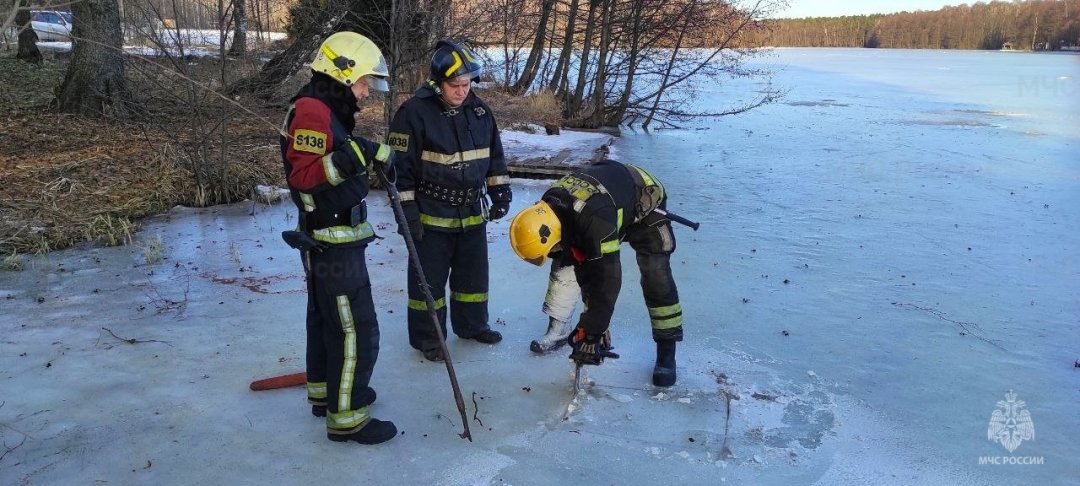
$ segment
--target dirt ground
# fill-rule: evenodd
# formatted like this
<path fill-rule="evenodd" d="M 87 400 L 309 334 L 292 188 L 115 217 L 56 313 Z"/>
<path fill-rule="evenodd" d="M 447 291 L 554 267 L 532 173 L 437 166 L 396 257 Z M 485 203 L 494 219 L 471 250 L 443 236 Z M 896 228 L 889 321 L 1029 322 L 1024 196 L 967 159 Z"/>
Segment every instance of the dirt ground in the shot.
<path fill-rule="evenodd" d="M 62 83 L 67 63 L 66 55 L 46 52 L 42 65 L 29 65 L 15 59 L 12 51 L 0 54 L 0 112 L 0 254 L 6 266 L 22 254 L 47 252 L 85 242 L 112 245 L 127 243 L 140 218 L 161 213 L 176 205 L 201 207 L 256 197 L 256 185 L 284 185 L 275 131 L 286 108 L 289 95 L 304 82 L 300 75 L 268 101 L 251 96 L 233 96 L 234 104 L 225 101 L 213 91 L 195 88 L 163 67 L 167 60 L 134 58 L 127 64 L 130 86 L 147 114 L 139 120 L 94 119 L 56 112 L 50 105 L 55 89 Z M 497 113 L 502 128 L 533 124 L 557 123 L 559 106 L 551 96 L 512 97 L 493 89 L 482 94 Z M 192 79 L 215 90 L 223 85 L 220 62 L 200 59 L 190 66 Z M 372 102 L 360 115 L 360 127 L 385 127 L 382 103 Z M 225 82 L 258 69 L 251 61 L 238 61 L 227 66 Z M 357 134 L 378 139 L 385 135 L 378 129 L 367 129 Z"/>

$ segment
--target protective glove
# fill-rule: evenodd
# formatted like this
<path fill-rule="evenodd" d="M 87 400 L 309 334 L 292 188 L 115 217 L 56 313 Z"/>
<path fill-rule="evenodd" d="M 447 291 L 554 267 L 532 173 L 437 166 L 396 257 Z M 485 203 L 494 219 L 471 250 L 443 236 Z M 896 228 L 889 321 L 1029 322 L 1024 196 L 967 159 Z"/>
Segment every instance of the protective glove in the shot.
<path fill-rule="evenodd" d="M 572 349 L 570 358 L 579 364 L 586 365 L 598 365 L 602 363 L 605 358 L 618 359 L 619 355 L 610 351 L 612 349 L 611 342 L 610 332 L 606 331 L 601 334 L 587 334 L 584 329 L 579 327 L 570 335 L 567 339 Z"/>
<path fill-rule="evenodd" d="M 510 204 L 507 202 L 493 202 L 489 209 L 488 214 L 488 219 L 492 221 L 500 219 L 504 217 L 508 213 Z"/>
<path fill-rule="evenodd" d="M 411 234 L 414 241 L 420 241 L 423 239 L 424 229 L 420 219 L 420 215 L 418 205 L 411 201 L 402 203 L 402 207 L 407 223 L 407 228 L 403 228 L 400 224 L 398 228 L 398 233 L 404 236 L 404 231 L 407 229 Z"/>
<path fill-rule="evenodd" d="M 488 211 L 488 219 L 494 221 L 502 218 L 508 213 L 510 203 L 512 200 L 512 191 L 509 184 L 501 184 L 489 187 L 489 197 L 491 201 L 491 205 Z"/>
<path fill-rule="evenodd" d="M 374 164 L 377 169 L 381 171 L 388 181 L 392 183 L 396 182 L 396 169 L 395 165 L 396 158 L 396 154 L 394 150 L 390 149 L 386 156 L 386 160 L 375 159 Z"/>
<path fill-rule="evenodd" d="M 348 173 L 353 174 L 365 172 L 367 168 L 367 162 L 362 155 L 363 140 L 351 136 L 346 139 L 346 146 L 342 149 L 347 155 L 350 162 L 354 168 L 345 171 Z"/>

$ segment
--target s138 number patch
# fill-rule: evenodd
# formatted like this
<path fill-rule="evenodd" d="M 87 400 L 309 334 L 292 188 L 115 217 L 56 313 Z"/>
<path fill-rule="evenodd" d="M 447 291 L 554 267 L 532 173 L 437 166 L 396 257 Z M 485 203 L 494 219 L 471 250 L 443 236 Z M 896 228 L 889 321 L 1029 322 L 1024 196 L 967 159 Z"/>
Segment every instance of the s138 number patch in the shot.
<path fill-rule="evenodd" d="M 294 141 L 292 147 L 294 150 L 317 154 L 321 155 L 326 153 L 327 143 L 327 135 L 321 132 L 304 129 L 297 129 L 294 134 Z"/>

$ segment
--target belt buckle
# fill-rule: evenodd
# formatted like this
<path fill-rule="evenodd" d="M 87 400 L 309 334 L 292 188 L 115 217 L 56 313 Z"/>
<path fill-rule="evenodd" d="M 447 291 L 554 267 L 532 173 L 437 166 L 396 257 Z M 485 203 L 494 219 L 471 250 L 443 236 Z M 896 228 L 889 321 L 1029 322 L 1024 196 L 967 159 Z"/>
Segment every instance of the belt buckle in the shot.
<path fill-rule="evenodd" d="M 476 202 L 478 200 L 479 192 L 476 188 L 468 188 L 465 193 L 465 199 L 467 204 L 471 204 Z"/>

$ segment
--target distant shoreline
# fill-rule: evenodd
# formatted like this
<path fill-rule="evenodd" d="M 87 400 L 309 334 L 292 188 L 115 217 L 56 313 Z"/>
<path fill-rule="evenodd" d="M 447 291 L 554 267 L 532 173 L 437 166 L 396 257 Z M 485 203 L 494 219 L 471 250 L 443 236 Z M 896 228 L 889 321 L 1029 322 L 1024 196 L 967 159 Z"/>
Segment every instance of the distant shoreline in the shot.
<path fill-rule="evenodd" d="M 1073 49 L 1051 50 L 1009 49 L 970 49 L 948 48 L 919 48 L 879 47 L 873 48 L 857 46 L 766 46 L 762 49 L 847 49 L 870 50 L 895 51 L 911 50 L 914 51 L 946 51 L 969 52 L 999 52 L 1022 53 L 1049 54 L 1058 54 L 1075 55 L 1080 54 L 1080 47 Z"/>

